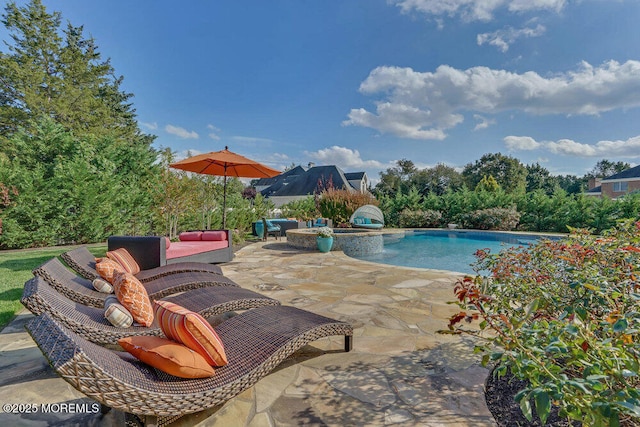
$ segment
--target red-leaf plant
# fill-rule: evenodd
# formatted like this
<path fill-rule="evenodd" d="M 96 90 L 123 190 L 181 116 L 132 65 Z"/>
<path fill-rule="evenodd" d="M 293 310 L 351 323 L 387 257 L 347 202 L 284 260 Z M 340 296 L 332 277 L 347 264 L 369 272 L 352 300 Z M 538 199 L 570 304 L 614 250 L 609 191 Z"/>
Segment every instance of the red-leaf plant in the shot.
<path fill-rule="evenodd" d="M 626 221 L 597 237 L 584 230 L 573 230 L 568 237 L 558 240 L 541 240 L 529 247 L 504 248 L 499 254 L 491 254 L 485 250 L 477 251 L 474 269 L 478 275 L 459 280 L 453 289 L 462 311 L 450 318 L 449 333 L 470 333 L 484 339 L 476 349 L 484 352 L 483 363 L 497 363 L 496 374 L 503 375 L 508 369 L 518 378 L 527 380 L 529 385 L 516 396 L 526 417 L 531 420 L 533 407 L 544 423 L 549 414 L 551 402 L 560 407 L 560 415 L 581 421 L 586 425 L 601 426 L 640 423 L 639 361 L 640 341 L 637 337 L 640 323 L 640 297 L 638 293 L 640 272 L 640 222 Z M 476 319 L 482 320 L 474 330 L 462 324 Z"/>

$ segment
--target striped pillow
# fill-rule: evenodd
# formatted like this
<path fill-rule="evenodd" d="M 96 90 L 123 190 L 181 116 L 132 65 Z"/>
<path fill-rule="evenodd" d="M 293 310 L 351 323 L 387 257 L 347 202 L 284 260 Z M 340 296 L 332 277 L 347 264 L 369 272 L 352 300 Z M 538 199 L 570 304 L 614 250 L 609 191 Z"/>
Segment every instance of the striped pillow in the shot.
<path fill-rule="evenodd" d="M 123 267 L 125 271 L 134 275 L 139 273 L 141 271 L 139 266 L 135 260 L 128 251 L 124 248 L 120 248 L 115 250 L 106 252 L 108 258 L 119 263 Z"/>
<path fill-rule="evenodd" d="M 220 338 L 210 324 L 200 315 L 171 302 L 163 301 L 154 301 L 154 307 L 155 315 L 158 324 L 166 336 L 170 339 L 183 344 L 203 356 L 210 365 L 216 367 L 224 366 L 228 363 L 223 344 Z"/>
<path fill-rule="evenodd" d="M 93 287 L 96 291 L 109 294 L 113 293 L 113 287 L 110 282 L 107 281 L 101 278 L 95 278 L 92 282 Z"/>
<path fill-rule="evenodd" d="M 153 323 L 154 315 L 152 306 L 146 289 L 136 277 L 129 273 L 116 273 L 114 279 L 114 288 L 115 294 L 119 302 L 132 314 L 134 321 L 148 327 Z"/>
<path fill-rule="evenodd" d="M 123 328 L 127 328 L 132 326 L 133 322 L 133 318 L 131 314 L 125 307 L 120 304 L 115 296 L 112 295 L 106 298 L 104 306 L 105 309 L 104 316 L 113 326 Z"/>
<path fill-rule="evenodd" d="M 124 273 L 125 271 L 122 266 L 118 263 L 110 259 L 106 258 L 96 258 L 96 270 L 101 277 L 110 283 L 114 283 L 114 275 L 117 273 Z"/>

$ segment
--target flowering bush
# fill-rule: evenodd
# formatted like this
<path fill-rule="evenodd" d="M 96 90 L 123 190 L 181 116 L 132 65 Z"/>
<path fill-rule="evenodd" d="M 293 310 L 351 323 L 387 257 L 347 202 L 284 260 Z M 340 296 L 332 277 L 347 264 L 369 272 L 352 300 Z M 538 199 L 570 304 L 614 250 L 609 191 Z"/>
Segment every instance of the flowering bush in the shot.
<path fill-rule="evenodd" d="M 440 227 L 442 220 L 442 215 L 439 211 L 431 210 L 413 210 L 405 209 L 400 213 L 399 222 L 400 227 L 411 228 L 425 228 Z"/>
<path fill-rule="evenodd" d="M 636 425 L 640 422 L 640 335 L 640 222 L 626 221 L 599 236 L 593 236 L 582 230 L 573 230 L 569 237 L 556 241 L 543 240 L 527 248 L 512 248 L 503 250 L 497 255 L 480 250 L 476 253 L 475 278 L 466 277 L 454 286 L 458 304 L 464 310 L 450 319 L 450 332 L 468 332 L 486 338 L 477 349 L 484 352 L 483 364 L 493 361 L 498 364 L 495 374 L 503 375 L 508 369 L 517 377 L 528 381 L 529 385 L 516 396 L 524 415 L 531 421 L 533 408 L 545 424 L 552 403 L 560 407 L 560 415 L 594 426 Z M 478 331 L 462 327 L 461 321 L 471 322 L 476 319 L 481 320 Z"/>
<path fill-rule="evenodd" d="M 518 224 L 520 217 L 520 215 L 514 207 L 510 208 L 493 208 L 476 210 L 460 216 L 465 228 L 471 228 L 485 230 L 514 230 Z"/>
<path fill-rule="evenodd" d="M 319 237 L 323 237 L 327 238 L 329 237 L 333 237 L 333 230 L 330 228 L 325 226 L 318 228 L 317 234 Z"/>

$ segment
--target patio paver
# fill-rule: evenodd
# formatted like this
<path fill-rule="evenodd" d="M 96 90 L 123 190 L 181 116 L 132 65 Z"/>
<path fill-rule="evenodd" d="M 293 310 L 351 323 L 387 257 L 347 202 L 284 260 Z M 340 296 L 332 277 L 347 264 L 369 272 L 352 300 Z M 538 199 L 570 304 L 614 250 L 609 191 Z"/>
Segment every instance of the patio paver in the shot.
<path fill-rule="evenodd" d="M 352 323 L 355 329 L 354 350 L 349 353 L 342 352 L 343 340 L 339 337 L 326 338 L 304 348 L 253 387 L 225 404 L 202 413 L 185 416 L 172 425 L 178 426 L 209 425 L 263 427 L 284 426 L 457 426 L 496 426 L 486 407 L 482 388 L 489 371 L 479 365 L 470 337 L 436 334 L 437 330 L 446 328 L 448 317 L 457 311 L 455 306 L 446 304 L 453 299 L 452 287 L 459 275 L 452 272 L 395 267 L 359 261 L 338 252 L 321 253 L 293 250 L 282 241 L 254 243 L 238 251 L 233 262 L 223 265 L 223 273 L 244 287 L 254 290 L 293 306 Z M 52 425 L 83 425 L 110 426 L 123 424 L 123 414 L 113 410 L 105 416 L 93 412 L 92 402 L 55 375 L 23 327 L 30 314 L 23 313 L 0 334 L 0 402 L 32 405 L 40 410 L 36 413 L 10 414 L 0 410 L 0 424 L 29 426 Z M 47 404 L 68 404 L 84 410 L 72 414 L 58 406 L 43 407 Z"/>

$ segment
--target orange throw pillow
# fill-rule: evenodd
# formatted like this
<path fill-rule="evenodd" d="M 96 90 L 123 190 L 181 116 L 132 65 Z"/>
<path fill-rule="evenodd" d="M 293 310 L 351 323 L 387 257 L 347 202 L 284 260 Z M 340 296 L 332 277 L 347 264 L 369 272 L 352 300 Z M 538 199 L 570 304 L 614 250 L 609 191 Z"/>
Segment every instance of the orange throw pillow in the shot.
<path fill-rule="evenodd" d="M 135 336 L 119 339 L 118 342 L 125 350 L 141 361 L 157 369 L 172 375 L 183 378 L 205 378 L 213 376 L 215 371 L 204 359 L 201 355 L 187 347 L 164 338 L 152 336 Z"/>
<path fill-rule="evenodd" d="M 183 344 L 202 355 L 209 364 L 216 367 L 221 367 L 228 363 L 223 344 L 221 340 L 211 325 L 199 314 L 186 309 L 176 304 L 165 301 L 154 301 L 154 307 L 155 315 L 159 326 L 168 338 Z"/>
<path fill-rule="evenodd" d="M 125 271 L 134 275 L 139 273 L 141 271 L 139 266 L 131 254 L 124 248 L 120 248 L 113 251 L 108 251 L 106 254 L 107 258 L 117 262 L 123 267 Z"/>
<path fill-rule="evenodd" d="M 101 277 L 113 285 L 115 273 L 124 273 L 125 271 L 122 266 L 118 263 L 114 261 L 107 258 L 96 258 L 96 270 Z"/>
<path fill-rule="evenodd" d="M 153 309 L 147 291 L 140 281 L 134 275 L 126 273 L 116 273 L 114 279 L 114 292 L 119 302 L 130 312 L 133 317 L 134 321 L 148 327 L 153 323 L 154 316 Z"/>

